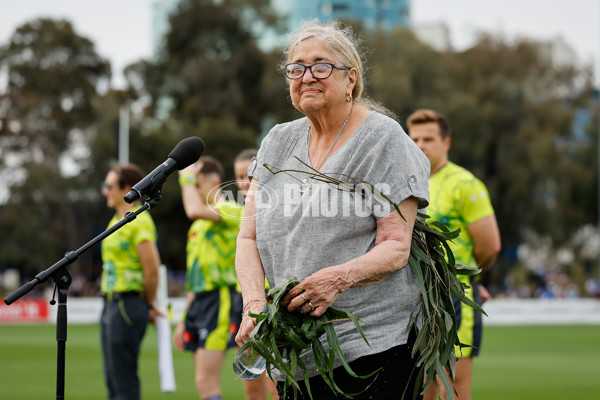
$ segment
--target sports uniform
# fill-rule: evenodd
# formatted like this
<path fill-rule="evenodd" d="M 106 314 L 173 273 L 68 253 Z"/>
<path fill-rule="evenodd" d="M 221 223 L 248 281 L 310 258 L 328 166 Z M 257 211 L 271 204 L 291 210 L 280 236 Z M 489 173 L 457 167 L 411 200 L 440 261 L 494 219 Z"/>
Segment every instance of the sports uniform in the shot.
<path fill-rule="evenodd" d="M 460 235 L 450 245 L 457 264 L 473 266 L 477 264 L 473 253 L 474 243 L 466 228 L 470 224 L 494 213 L 487 190 L 484 184 L 466 169 L 451 162 L 450 161 L 429 179 L 430 197 L 430 203 L 427 209 L 427 214 L 434 220 L 440 221 L 451 230 L 461 229 Z M 465 305 L 457 299 L 453 299 L 458 326 L 458 335 L 461 343 L 473 346 L 461 348 L 455 347 L 457 358 L 476 356 L 480 349 L 482 331 L 481 314 L 470 307 Z M 472 287 L 466 290 L 468 297 L 481 304 L 477 282 L 474 277 L 460 276 L 461 281 Z"/>
<path fill-rule="evenodd" d="M 195 297 L 187 311 L 185 320 L 184 345 L 186 350 L 193 351 L 199 348 L 210 350 L 223 350 L 236 346 L 234 338 L 241 321 L 242 301 L 235 272 L 235 260 L 236 242 L 243 213 L 243 207 L 232 201 L 227 200 L 214 205 L 222 220 L 217 222 L 199 218 L 193 222 L 189 230 L 186 250 L 187 256 L 186 290 L 194 293 Z"/>
<path fill-rule="evenodd" d="M 156 242 L 157 236 L 154 223 L 149 213 L 142 213 L 133 220 L 103 240 L 101 247 L 103 266 L 101 288 L 105 301 L 101 316 L 101 342 L 103 354 L 103 364 L 109 399 L 121 398 L 140 399 L 140 382 L 137 374 L 140 346 L 148 324 L 149 314 L 149 307 L 143 297 L 144 271 L 135 246 L 145 241 Z M 109 228 L 118 222 L 119 218 L 116 214 L 108 224 Z M 136 212 L 139 206 L 132 210 Z"/>

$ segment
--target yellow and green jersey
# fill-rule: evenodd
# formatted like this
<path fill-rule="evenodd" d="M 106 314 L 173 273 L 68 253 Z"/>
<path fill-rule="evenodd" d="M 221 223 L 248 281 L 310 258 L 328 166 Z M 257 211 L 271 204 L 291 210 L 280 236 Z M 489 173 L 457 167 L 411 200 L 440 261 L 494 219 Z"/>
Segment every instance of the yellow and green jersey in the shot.
<path fill-rule="evenodd" d="M 235 270 L 235 261 L 236 243 L 243 214 L 243 207 L 233 201 L 223 201 L 214 205 L 221 218 L 220 223 L 203 219 L 198 219 L 193 222 L 189 230 L 186 251 L 187 257 L 186 290 L 199 293 L 229 286 L 229 287 L 238 285 Z"/>
<path fill-rule="evenodd" d="M 473 254 L 474 243 L 466 228 L 470 224 L 480 219 L 494 214 L 487 190 L 483 183 L 467 170 L 455 164 L 449 162 L 429 179 L 430 203 L 427 209 L 427 214 L 434 220 L 440 221 L 451 230 L 461 229 L 460 235 L 449 244 L 456 259 L 456 263 L 473 266 L 477 264 Z M 458 327 L 457 331 L 460 342 L 473 347 L 460 348 L 455 345 L 455 352 L 458 358 L 469 357 L 478 353 L 481 340 L 481 313 L 475 313 L 473 309 L 455 300 L 455 310 Z M 471 280 L 469 276 L 459 275 L 459 280 L 472 288 L 475 283 L 475 279 Z M 475 301 L 478 296 L 473 290 L 465 289 L 467 297 Z"/>
<path fill-rule="evenodd" d="M 473 254 L 474 243 L 466 228 L 470 224 L 494 213 L 487 190 L 484 184 L 469 171 L 453 163 L 449 162 L 436 173 L 429 178 L 430 202 L 426 213 L 432 218 L 427 221 L 437 220 L 447 226 L 450 230 L 461 229 L 460 236 L 449 243 L 458 264 L 476 266 L 476 261 Z"/>
<path fill-rule="evenodd" d="M 101 246 L 101 251 L 103 262 L 103 269 L 101 281 L 101 289 L 104 293 L 134 291 L 143 291 L 144 271 L 136 247 L 144 241 L 150 241 L 156 244 L 157 236 L 155 225 L 149 213 L 144 211 L 132 221 L 126 224 L 103 240 Z M 116 214 L 108 223 L 108 229 L 120 220 Z M 136 211 L 140 206 L 132 210 Z"/>

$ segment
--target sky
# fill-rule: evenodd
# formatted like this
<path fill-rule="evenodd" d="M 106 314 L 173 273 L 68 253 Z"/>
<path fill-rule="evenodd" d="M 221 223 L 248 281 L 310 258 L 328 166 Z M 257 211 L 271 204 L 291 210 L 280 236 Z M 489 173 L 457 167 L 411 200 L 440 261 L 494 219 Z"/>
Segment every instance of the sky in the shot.
<path fill-rule="evenodd" d="M 595 63 L 596 81 L 600 82 L 600 0 L 411 0 L 411 15 L 413 23 L 445 22 L 449 27 L 453 46 L 459 50 L 469 47 L 478 32 L 500 33 L 510 40 L 520 37 L 525 37 L 538 40 L 549 40 L 560 36 L 574 49 L 580 62 Z M 151 31 L 152 0 L 0 0 L 0 45 L 6 44 L 18 25 L 39 17 L 66 18 L 73 24 L 77 33 L 90 39 L 95 43 L 97 52 L 111 61 L 113 72 L 113 86 L 121 88 L 124 83 L 121 71 L 125 66 L 142 58 L 150 58 L 152 54 Z"/>

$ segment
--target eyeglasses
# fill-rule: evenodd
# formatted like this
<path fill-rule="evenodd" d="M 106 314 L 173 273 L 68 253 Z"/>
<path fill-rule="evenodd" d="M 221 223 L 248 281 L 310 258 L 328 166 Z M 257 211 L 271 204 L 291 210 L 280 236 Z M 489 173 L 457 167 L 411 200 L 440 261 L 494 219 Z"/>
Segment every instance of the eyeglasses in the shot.
<path fill-rule="evenodd" d="M 285 74 L 288 79 L 295 80 L 299 79 L 303 77 L 308 68 L 315 79 L 325 79 L 329 77 L 332 73 L 334 69 L 349 70 L 349 68 L 337 66 L 331 63 L 318 63 L 311 65 L 305 65 L 298 63 L 289 63 L 284 66 Z"/>

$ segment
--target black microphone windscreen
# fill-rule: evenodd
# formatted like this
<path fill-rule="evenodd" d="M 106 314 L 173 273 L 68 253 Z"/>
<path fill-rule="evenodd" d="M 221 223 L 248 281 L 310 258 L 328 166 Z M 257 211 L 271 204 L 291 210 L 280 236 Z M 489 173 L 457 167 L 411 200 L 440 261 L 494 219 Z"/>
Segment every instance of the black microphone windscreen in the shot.
<path fill-rule="evenodd" d="M 178 171 L 185 168 L 198 160 L 202 154 L 204 149 L 204 143 L 199 137 L 188 137 L 179 142 L 168 156 L 176 161 Z"/>

